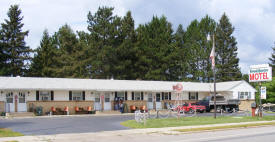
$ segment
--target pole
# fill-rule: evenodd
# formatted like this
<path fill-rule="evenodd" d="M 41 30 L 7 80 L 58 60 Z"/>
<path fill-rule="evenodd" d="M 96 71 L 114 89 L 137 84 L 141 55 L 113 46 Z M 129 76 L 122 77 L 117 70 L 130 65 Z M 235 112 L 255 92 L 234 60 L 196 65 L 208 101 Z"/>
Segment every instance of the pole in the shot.
<path fill-rule="evenodd" d="M 216 120 L 216 77 L 215 66 L 213 67 L 214 81 L 214 117 Z M 213 36 L 213 46 L 215 49 L 215 42 L 214 33 Z M 215 59 L 215 56 L 214 57 Z"/>
<path fill-rule="evenodd" d="M 259 116 L 262 117 L 262 107 L 261 94 L 261 82 L 259 82 Z"/>

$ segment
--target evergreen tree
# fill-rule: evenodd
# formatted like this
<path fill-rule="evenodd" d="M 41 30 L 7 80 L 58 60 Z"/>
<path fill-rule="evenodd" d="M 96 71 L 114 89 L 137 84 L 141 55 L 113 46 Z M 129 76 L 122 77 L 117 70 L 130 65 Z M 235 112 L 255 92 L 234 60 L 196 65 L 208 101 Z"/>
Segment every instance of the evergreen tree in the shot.
<path fill-rule="evenodd" d="M 15 76 L 20 75 L 24 75 L 26 71 L 28 68 L 27 63 L 29 62 L 31 49 L 27 46 L 24 39 L 28 35 L 28 31 L 22 31 L 23 26 L 22 19 L 23 21 L 23 16 L 21 16 L 21 10 L 20 10 L 18 5 L 12 5 L 9 9 L 8 14 L 7 12 L 8 18 L 9 19 L 5 19 L 5 23 L 2 23 L 1 26 L 2 28 L 0 32 L 1 38 L 1 44 L 2 50 L 1 48 L 2 53 L 7 58 L 5 62 L 6 66 L 4 67 L 7 69 L 1 69 L 2 75 L 11 75 Z"/>
<path fill-rule="evenodd" d="M 43 33 L 43 36 L 41 41 L 40 42 L 40 46 L 36 49 L 36 53 L 34 56 L 30 69 L 29 76 L 42 77 L 55 77 L 55 74 L 53 70 L 56 63 L 56 62 L 54 59 L 56 55 L 56 50 L 58 49 L 54 48 L 54 47 L 52 43 L 52 39 L 49 35 L 47 30 L 46 29 Z"/>
<path fill-rule="evenodd" d="M 137 43 L 135 47 L 136 55 L 138 59 L 135 65 L 136 70 L 138 71 L 137 76 L 139 79 L 150 80 L 170 80 L 169 76 L 172 74 L 170 67 L 176 64 L 177 60 L 173 60 L 173 52 L 175 51 L 175 47 L 173 47 L 173 43 L 174 39 L 173 35 L 172 24 L 167 21 L 166 17 L 162 16 L 161 18 L 154 16 L 152 20 L 148 23 L 144 25 L 140 25 L 137 30 Z"/>
<path fill-rule="evenodd" d="M 233 27 L 225 13 L 222 16 L 216 29 L 215 39 L 216 45 L 216 64 L 217 74 L 216 72 L 217 77 L 217 81 L 222 81 L 239 80 L 242 78 L 239 66 L 239 59 L 237 56 L 237 43 L 235 37 L 232 35 L 234 31 L 234 27 Z"/>
<path fill-rule="evenodd" d="M 79 42 L 76 35 L 70 27 L 66 23 L 65 25 L 61 27 L 57 33 L 56 32 L 54 36 L 55 40 L 54 39 L 53 43 L 58 50 L 57 49 L 56 55 L 58 55 L 54 58 L 52 58 L 56 61 L 56 65 L 54 68 L 55 76 L 58 77 L 78 77 L 77 73 L 76 75 L 75 72 L 75 67 L 76 69 L 78 63 L 77 56 L 77 52 L 81 50 L 79 44 Z"/>
<path fill-rule="evenodd" d="M 135 55 L 134 46 L 136 42 L 136 35 L 135 30 L 134 21 L 131 15 L 131 13 L 129 10 L 126 14 L 126 15 L 121 21 L 121 26 L 120 30 L 121 30 L 120 34 L 120 38 L 121 40 L 117 42 L 120 43 L 121 43 L 116 50 L 117 61 L 115 64 L 115 75 L 114 75 L 116 79 L 128 79 L 126 80 L 136 79 L 136 73 L 137 71 L 135 69 L 134 64 L 137 58 Z"/>
<path fill-rule="evenodd" d="M 90 36 L 89 47 L 91 51 L 90 56 L 90 64 L 92 72 L 93 78 L 110 78 L 114 77 L 114 72 L 117 72 L 114 70 L 115 66 L 116 61 L 117 63 L 116 54 L 116 49 L 121 43 L 121 38 L 119 41 L 119 34 L 120 30 L 121 20 L 119 17 L 113 15 L 113 8 L 103 7 L 99 7 L 98 11 L 93 15 L 90 11 L 88 14 L 88 29 L 90 33 Z"/>
<path fill-rule="evenodd" d="M 272 74 L 274 77 L 275 73 L 275 42 L 272 48 L 273 52 L 272 53 L 271 58 L 269 58 L 270 62 L 270 66 L 272 67 Z"/>
<path fill-rule="evenodd" d="M 193 20 L 189 26 L 187 27 L 186 34 L 186 39 L 185 37 L 187 50 L 188 56 L 187 54 L 188 60 L 188 75 L 191 81 L 199 81 L 201 76 L 200 67 L 201 69 L 201 56 L 200 58 L 201 52 L 200 47 L 200 43 L 199 43 L 201 35 L 200 34 L 199 23 L 197 20 Z"/>
<path fill-rule="evenodd" d="M 185 36 L 185 32 L 182 25 L 180 24 L 177 29 L 175 34 L 174 35 L 174 43 L 175 51 L 174 51 L 172 56 L 173 56 L 175 61 L 176 61 L 174 65 L 171 65 L 170 70 L 171 73 L 169 78 L 171 78 L 168 80 L 189 80 L 187 79 L 188 73 L 188 54 L 189 56 L 187 48 L 185 44 L 186 37 Z"/>

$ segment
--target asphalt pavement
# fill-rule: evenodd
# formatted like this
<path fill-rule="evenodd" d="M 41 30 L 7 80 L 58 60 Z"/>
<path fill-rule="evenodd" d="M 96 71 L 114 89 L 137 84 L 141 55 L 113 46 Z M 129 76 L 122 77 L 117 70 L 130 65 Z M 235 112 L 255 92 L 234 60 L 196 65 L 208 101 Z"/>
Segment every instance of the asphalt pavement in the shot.
<path fill-rule="evenodd" d="M 14 131 L 22 133 L 25 135 L 48 135 L 53 134 L 76 133 L 82 133 L 93 132 L 108 131 L 119 130 L 130 129 L 119 124 L 122 122 L 126 120 L 134 119 L 134 115 L 117 115 L 115 116 L 90 116 L 72 117 L 74 116 L 68 117 L 60 117 L 28 118 L 5 119 L 0 119 L 0 128 L 9 128 L 13 130 Z"/>

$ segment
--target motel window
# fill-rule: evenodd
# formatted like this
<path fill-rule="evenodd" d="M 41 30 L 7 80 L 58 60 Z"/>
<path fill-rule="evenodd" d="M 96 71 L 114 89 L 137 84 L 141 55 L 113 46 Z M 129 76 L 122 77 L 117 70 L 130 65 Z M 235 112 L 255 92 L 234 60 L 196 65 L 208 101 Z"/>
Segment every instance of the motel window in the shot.
<path fill-rule="evenodd" d="M 189 100 L 198 100 L 198 92 L 189 92 Z"/>
<path fill-rule="evenodd" d="M 170 93 L 166 92 L 163 92 L 162 95 L 162 100 L 171 100 L 171 93 L 169 92 Z"/>
<path fill-rule="evenodd" d="M 9 103 L 13 103 L 13 93 L 12 92 L 8 92 L 6 95 L 6 102 Z"/>
<path fill-rule="evenodd" d="M 81 91 L 73 91 L 72 94 L 72 99 L 77 101 L 82 100 L 83 100 L 82 93 Z"/>
<path fill-rule="evenodd" d="M 161 98 L 160 93 L 156 93 L 156 102 L 160 102 Z"/>
<path fill-rule="evenodd" d="M 104 93 L 104 96 L 105 102 L 110 102 L 110 93 Z"/>
<path fill-rule="evenodd" d="M 100 101 L 100 94 L 101 93 L 97 92 L 95 94 L 95 102 L 99 103 Z"/>
<path fill-rule="evenodd" d="M 117 98 L 122 99 L 120 100 L 125 100 L 125 92 L 117 92 Z"/>
<path fill-rule="evenodd" d="M 251 99 L 251 92 L 238 92 L 239 98 L 240 99 Z"/>
<path fill-rule="evenodd" d="M 148 102 L 153 102 L 153 97 L 152 93 L 148 93 Z"/>
<path fill-rule="evenodd" d="M 19 92 L 19 103 L 25 103 L 25 92 Z"/>
<path fill-rule="evenodd" d="M 143 100 L 143 92 L 134 92 L 134 100 Z"/>
<path fill-rule="evenodd" d="M 40 91 L 39 96 L 39 100 L 46 101 L 47 101 L 51 100 L 50 91 Z"/>

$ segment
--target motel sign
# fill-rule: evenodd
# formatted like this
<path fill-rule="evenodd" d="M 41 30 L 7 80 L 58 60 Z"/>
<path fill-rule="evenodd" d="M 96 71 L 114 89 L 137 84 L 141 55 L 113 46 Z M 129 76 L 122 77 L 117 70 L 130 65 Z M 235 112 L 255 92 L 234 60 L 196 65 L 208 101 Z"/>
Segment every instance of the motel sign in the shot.
<path fill-rule="evenodd" d="M 267 64 L 263 64 L 259 65 L 251 65 L 249 71 L 249 82 L 257 82 L 268 81 L 272 81 L 272 67 L 271 67 Z"/>

